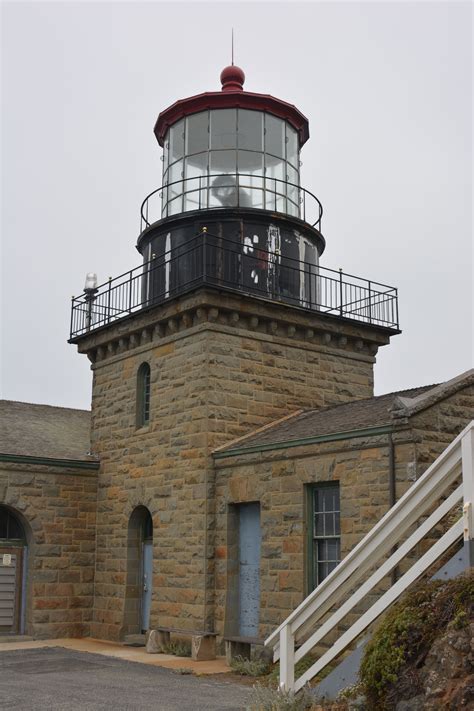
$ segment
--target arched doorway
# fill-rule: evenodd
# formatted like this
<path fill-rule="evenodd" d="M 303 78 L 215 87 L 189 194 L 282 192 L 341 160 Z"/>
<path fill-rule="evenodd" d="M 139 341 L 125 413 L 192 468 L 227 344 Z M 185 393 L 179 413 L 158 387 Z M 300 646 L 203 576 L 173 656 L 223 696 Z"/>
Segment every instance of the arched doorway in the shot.
<path fill-rule="evenodd" d="M 149 629 L 152 594 L 153 566 L 153 524 L 150 512 L 145 506 L 137 506 L 130 516 L 128 528 L 127 563 L 127 581 L 125 606 L 124 629 L 125 635 L 130 634 L 144 633 Z"/>
<path fill-rule="evenodd" d="M 0 635 L 11 634 L 20 634 L 24 632 L 24 620 L 26 593 L 27 543 L 25 530 L 18 516 L 8 507 L 0 505 Z"/>

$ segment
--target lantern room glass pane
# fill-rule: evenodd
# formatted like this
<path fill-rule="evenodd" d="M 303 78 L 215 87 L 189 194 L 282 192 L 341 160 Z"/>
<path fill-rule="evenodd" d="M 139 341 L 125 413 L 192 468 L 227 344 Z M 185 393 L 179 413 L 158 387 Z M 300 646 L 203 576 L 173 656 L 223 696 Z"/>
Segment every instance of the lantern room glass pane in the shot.
<path fill-rule="evenodd" d="M 268 163 L 267 161 L 265 175 L 269 178 L 273 178 L 282 181 L 286 181 L 286 164 L 282 161 L 276 161 L 278 162 Z"/>
<path fill-rule="evenodd" d="M 238 204 L 238 189 L 236 175 L 227 175 L 223 174 L 210 179 L 209 202 L 209 207 L 236 207 Z"/>
<path fill-rule="evenodd" d="M 185 159 L 185 182 L 184 211 L 199 209 L 207 208 L 207 190 L 208 180 L 207 176 L 208 170 L 208 153 L 197 154 Z"/>
<path fill-rule="evenodd" d="M 237 109 L 219 109 L 210 111 L 210 134 L 211 138 L 210 145 L 211 149 L 220 149 L 235 148 L 237 145 Z"/>
<path fill-rule="evenodd" d="M 186 120 L 186 155 L 197 153 L 208 150 L 209 138 L 209 132 L 208 128 L 209 124 L 209 119 L 208 112 L 207 111 L 189 116 Z"/>
<path fill-rule="evenodd" d="M 256 111 L 239 109 L 238 114 L 238 145 L 239 149 L 263 152 L 263 113 Z"/>
<path fill-rule="evenodd" d="M 263 153 L 257 153 L 239 150 L 238 153 L 238 172 L 242 174 L 255 174 L 263 176 L 264 172 L 264 157 Z"/>
<path fill-rule="evenodd" d="M 207 174 L 208 170 L 208 153 L 206 152 L 204 153 L 196 154 L 192 156 L 185 159 L 185 178 L 188 179 L 193 178 Z M 195 183 L 194 179 L 192 182 Z"/>
<path fill-rule="evenodd" d="M 300 190 L 297 186 L 299 181 L 299 177 L 298 173 L 291 165 L 287 164 L 286 166 L 288 183 L 287 188 L 287 195 L 288 199 L 287 204 L 287 208 L 288 214 L 295 216 L 299 216 L 300 202 Z"/>
<path fill-rule="evenodd" d="M 287 123 L 286 125 L 286 158 L 289 163 L 297 169 L 299 165 L 298 148 L 298 142 L 297 133 L 295 129 Z"/>
<path fill-rule="evenodd" d="M 264 202 L 263 189 L 264 185 L 263 168 L 263 153 L 255 153 L 248 151 L 238 151 L 239 194 L 239 206 L 242 207 L 264 208 Z"/>
<path fill-rule="evenodd" d="M 172 163 L 178 159 L 183 157 L 184 153 L 184 119 L 179 121 L 171 127 L 169 132 L 170 138 L 169 145 L 170 143 L 169 152 L 169 162 Z"/>
<path fill-rule="evenodd" d="M 183 168 L 183 161 L 179 160 L 170 166 L 168 173 L 169 182 L 168 185 L 168 194 L 167 198 L 168 202 L 168 215 L 172 214 L 176 214 L 182 211 L 182 202 L 183 184 L 182 180 Z"/>
<path fill-rule="evenodd" d="M 285 123 L 284 121 L 269 114 L 266 114 L 265 123 L 265 152 L 275 156 L 285 158 Z"/>
<path fill-rule="evenodd" d="M 237 154 L 235 150 L 222 150 L 218 151 L 210 151 L 210 174 L 230 173 L 235 174 L 237 171 Z"/>
<path fill-rule="evenodd" d="M 165 176 L 168 167 L 169 157 L 169 132 L 168 132 L 165 139 L 163 147 L 163 176 Z M 163 184 L 167 181 L 163 180 Z"/>

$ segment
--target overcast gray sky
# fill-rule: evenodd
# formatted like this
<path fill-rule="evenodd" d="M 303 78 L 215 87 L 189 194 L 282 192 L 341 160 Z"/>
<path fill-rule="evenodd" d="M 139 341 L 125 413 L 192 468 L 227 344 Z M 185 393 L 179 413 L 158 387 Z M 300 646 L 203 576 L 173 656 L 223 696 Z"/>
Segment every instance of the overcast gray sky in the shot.
<path fill-rule="evenodd" d="M 309 118 L 311 138 L 302 151 L 302 184 L 320 197 L 325 209 L 323 232 L 328 244 L 321 264 L 399 287 L 401 334 L 379 352 L 376 370 L 376 393 L 446 380 L 472 366 L 472 5 L 468 2 L 220 3 L 7 2 L 2 4 L 2 200 L 2 398 L 86 408 L 90 406 L 91 377 L 88 359 L 67 343 L 71 294 L 81 293 L 86 271 L 96 271 L 101 282 L 139 264 L 135 247 L 139 224 L 139 207 L 143 197 L 160 184 L 161 153 L 152 131 L 158 112 L 180 97 L 220 88 L 219 73 L 229 63 L 231 26 L 236 32 L 236 62 L 246 71 L 246 90 L 269 93 L 295 104 Z"/>

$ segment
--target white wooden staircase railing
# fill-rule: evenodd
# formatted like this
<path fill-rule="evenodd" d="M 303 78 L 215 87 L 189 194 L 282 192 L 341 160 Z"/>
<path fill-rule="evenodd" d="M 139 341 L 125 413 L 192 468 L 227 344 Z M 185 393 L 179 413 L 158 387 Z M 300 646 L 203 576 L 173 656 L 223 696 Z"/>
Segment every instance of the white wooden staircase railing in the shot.
<path fill-rule="evenodd" d="M 264 642 L 266 646 L 273 648 L 275 661 L 280 660 L 280 689 L 297 691 L 333 661 L 371 625 L 398 597 L 445 553 L 458 540 L 471 541 L 474 537 L 474 419 L 456 438 L 430 467 L 335 569 Z M 295 679 L 295 665 L 331 632 L 352 609 L 402 562 L 412 550 L 454 507 L 463 502 L 463 514 L 431 547 L 338 638 L 336 642 L 313 663 L 299 678 Z M 421 523 L 410 533 L 421 517 Z M 363 577 L 372 571 L 367 580 Z M 332 615 L 326 615 L 334 607 Z"/>

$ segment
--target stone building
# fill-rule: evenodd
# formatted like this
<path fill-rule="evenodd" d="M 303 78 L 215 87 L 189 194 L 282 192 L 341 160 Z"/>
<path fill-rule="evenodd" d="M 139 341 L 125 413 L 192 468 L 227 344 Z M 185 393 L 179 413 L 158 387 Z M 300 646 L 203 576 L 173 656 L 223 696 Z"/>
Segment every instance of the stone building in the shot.
<path fill-rule="evenodd" d="M 83 636 L 89 634 L 93 602 L 95 538 L 98 461 L 89 455 L 90 443 L 90 413 L 78 410 L 16 402 L 0 401 L 0 573 L 0 633 L 28 634 L 43 637 Z M 9 556 L 8 565 L 4 565 L 4 556 Z"/>
<path fill-rule="evenodd" d="M 248 645 L 269 633 L 336 564 L 473 415 L 473 373 L 464 374 L 447 383 L 373 398 L 373 368 L 378 349 L 399 333 L 396 289 L 321 266 L 325 242 L 321 229 L 322 209 L 318 199 L 300 186 L 299 152 L 309 135 L 307 119 L 293 106 L 271 96 L 243 91 L 244 73 L 234 65 L 221 72 L 222 89 L 178 101 L 160 114 L 154 130 L 164 157 L 163 188 L 148 195 L 142 206 L 142 229 L 137 245 L 143 265 L 99 287 L 94 274 L 88 275 L 84 294 L 72 301 L 71 340 L 90 360 L 93 373 L 91 439 L 81 435 L 89 414 L 49 407 L 51 430 L 38 449 L 30 446 L 27 421 L 41 406 L 4 403 L 5 418 L 23 409 L 14 450 L 0 456 L 5 467 L 0 477 L 1 521 L 12 519 L 23 531 L 21 539 L 2 534 L 2 551 L 28 543 L 24 580 L 16 579 L 16 630 L 39 636 L 84 635 L 115 640 L 150 629 L 174 630 Z M 13 571 L 8 554 L 0 573 L 12 587 Z"/>

